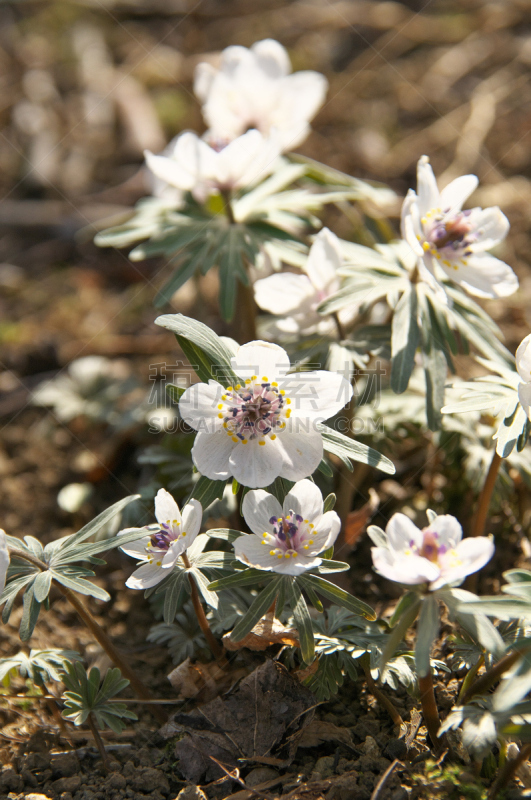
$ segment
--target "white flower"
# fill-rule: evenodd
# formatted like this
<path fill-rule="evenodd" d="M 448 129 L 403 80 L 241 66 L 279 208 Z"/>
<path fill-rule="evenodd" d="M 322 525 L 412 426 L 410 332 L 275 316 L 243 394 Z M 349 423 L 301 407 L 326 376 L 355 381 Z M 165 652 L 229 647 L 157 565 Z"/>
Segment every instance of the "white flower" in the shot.
<path fill-rule="evenodd" d="M 162 580 L 174 566 L 179 558 L 192 543 L 200 530 L 202 518 L 202 508 L 200 503 L 193 499 L 184 507 L 182 515 L 176 502 L 166 490 L 160 488 L 155 499 L 155 515 L 159 525 L 149 525 L 142 528 L 130 528 L 122 530 L 119 535 L 132 533 L 138 531 L 141 538 L 122 547 L 123 552 L 139 560 L 140 566 L 125 583 L 131 589 L 144 589 L 154 586 Z"/>
<path fill-rule="evenodd" d="M 417 192 L 410 189 L 404 201 L 402 212 L 402 235 L 417 255 L 421 277 L 426 277 L 422 267 L 436 277 L 440 271 L 474 295 L 481 297 L 505 297 L 515 292 L 518 287 L 517 277 L 508 265 L 486 252 L 504 239 L 509 229 L 509 222 L 497 206 L 485 209 L 478 208 L 462 211 L 462 205 L 477 186 L 479 180 L 473 175 L 465 175 L 454 180 L 440 192 L 427 156 L 421 156 L 417 168 Z"/>
<path fill-rule="evenodd" d="M 272 275 L 257 281 L 254 285 L 254 292 L 257 305 L 264 310 L 276 315 L 287 315 L 285 319 L 277 320 L 276 325 L 281 332 L 292 333 L 329 335 L 335 332 L 336 328 L 333 320 L 318 313 L 316 309 L 319 304 L 339 290 L 340 286 L 338 271 L 343 263 L 339 240 L 329 229 L 325 228 L 316 236 L 309 252 L 303 275 L 287 272 Z M 347 324 L 355 317 L 357 309 L 344 309 L 339 312 L 340 323 Z"/>
<path fill-rule="evenodd" d="M 274 496 L 262 490 L 249 491 L 243 501 L 243 515 L 253 534 L 241 536 L 234 543 L 236 557 L 248 566 L 295 576 L 322 563 L 319 555 L 336 541 L 341 525 L 337 512 L 331 511 L 323 513 L 323 498 L 317 486 L 309 480 L 301 480 L 295 484 L 286 496 L 282 507 Z"/>
<path fill-rule="evenodd" d="M 232 139 L 240 135 L 249 128 L 256 128 L 268 137 L 273 131 L 279 138 L 283 152 L 292 149 L 305 139 L 310 131 L 309 122 L 323 103 L 328 85 L 326 78 L 315 71 L 303 71 L 291 74 L 291 65 L 285 48 L 275 40 L 267 39 L 256 43 L 249 49 L 239 46 L 230 46 L 223 51 L 219 70 L 206 63 L 199 64 L 196 70 L 194 90 L 203 106 L 203 115 L 212 133 L 222 139 Z"/>
<path fill-rule="evenodd" d="M 10 558 L 7 543 L 5 531 L 0 529 L 0 594 L 5 587 L 7 571 L 10 563 Z"/>
<path fill-rule="evenodd" d="M 145 151 L 146 162 L 153 175 L 170 186 L 183 191 L 190 191 L 199 202 L 204 202 L 210 194 L 251 186 L 264 178 L 274 170 L 280 152 L 278 142 L 273 138 L 266 140 L 258 130 L 250 130 L 229 143 L 225 140 L 216 141 L 211 137 L 212 145 L 192 132 L 186 132 L 174 139 L 172 151 L 166 155 L 153 155 L 150 151 Z"/>
<path fill-rule="evenodd" d="M 185 391 L 180 400 L 179 409 L 182 419 L 198 432 L 192 451 L 192 458 L 200 473 L 213 480 L 223 480 L 232 476 L 242 485 L 257 488 L 269 485 L 279 476 L 294 481 L 307 477 L 318 467 L 323 453 L 322 437 L 316 423 L 328 419 L 346 405 L 352 396 L 352 388 L 347 380 L 339 374 L 325 371 L 304 372 L 287 375 L 290 365 L 289 357 L 282 347 L 262 341 L 255 341 L 241 346 L 231 360 L 232 368 L 241 381 L 227 389 L 212 379 L 208 384 L 196 384 Z"/>
<path fill-rule="evenodd" d="M 460 583 L 468 575 L 480 569 L 490 560 L 494 551 L 494 545 L 490 537 L 472 537 L 462 540 L 462 528 L 456 518 L 449 515 L 437 516 L 427 528 L 420 530 L 405 514 L 397 513 L 392 516 L 386 528 L 387 547 L 375 547 L 371 550 L 374 567 L 377 572 L 390 580 L 409 585 L 429 583 L 432 591 L 448 584 Z"/>
<path fill-rule="evenodd" d="M 519 400 L 528 417 L 531 418 L 531 333 L 523 339 L 518 348 L 515 355 L 516 367 L 519 376 L 523 382 L 519 384 L 518 389 Z"/>

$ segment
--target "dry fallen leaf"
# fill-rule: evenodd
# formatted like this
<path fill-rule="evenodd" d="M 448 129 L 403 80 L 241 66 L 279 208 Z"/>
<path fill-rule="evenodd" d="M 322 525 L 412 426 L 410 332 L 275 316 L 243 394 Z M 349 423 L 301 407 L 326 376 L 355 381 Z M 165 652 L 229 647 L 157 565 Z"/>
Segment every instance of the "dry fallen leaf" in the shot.
<path fill-rule="evenodd" d="M 378 495 L 372 487 L 369 491 L 369 500 L 359 509 L 348 514 L 344 529 L 344 542 L 352 547 L 356 544 L 360 536 L 364 531 L 368 523 L 377 509 L 380 501 Z"/>
<path fill-rule="evenodd" d="M 212 662 L 205 664 L 198 662 L 193 663 L 188 657 L 184 662 L 174 669 L 168 676 L 168 680 L 181 697 L 199 699 L 205 702 L 212 699 L 235 683 L 235 681 L 247 674 L 247 670 L 243 669 L 228 672 L 219 667 L 216 663 Z"/>
<path fill-rule="evenodd" d="M 198 783 L 204 780 L 215 780 L 224 774 L 211 758 L 215 758 L 229 769 L 238 766 L 240 759 L 282 759 L 285 766 L 292 762 L 300 734 L 313 717 L 315 698 L 311 691 L 301 685 L 281 664 L 268 660 L 231 689 L 223 698 L 219 697 L 189 713 L 176 713 L 160 731 L 165 738 L 187 734 L 177 742 L 175 751 L 179 764 L 179 769 L 188 780 Z"/>
<path fill-rule="evenodd" d="M 337 726 L 332 723 L 316 719 L 314 719 L 304 730 L 298 742 L 298 747 L 306 748 L 310 748 L 318 746 L 327 741 L 336 741 L 351 746 L 353 745 L 352 736 L 349 729 Z"/>
<path fill-rule="evenodd" d="M 297 631 L 286 627 L 270 613 L 264 616 L 242 640 L 235 642 L 230 637 L 230 633 L 223 636 L 223 644 L 227 650 L 234 651 L 244 648 L 261 651 L 272 645 L 277 644 L 287 645 L 295 647 L 299 647 L 299 642 Z"/>

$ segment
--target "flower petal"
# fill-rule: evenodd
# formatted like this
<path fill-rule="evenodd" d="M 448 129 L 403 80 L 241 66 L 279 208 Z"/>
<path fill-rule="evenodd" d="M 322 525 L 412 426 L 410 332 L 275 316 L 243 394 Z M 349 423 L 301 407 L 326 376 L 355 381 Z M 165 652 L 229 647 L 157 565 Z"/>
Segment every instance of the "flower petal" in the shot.
<path fill-rule="evenodd" d="M 148 556 L 146 548 L 150 542 L 151 534 L 147 533 L 147 528 L 133 528 L 135 527 L 121 530 L 118 535 L 130 534 L 138 530 L 139 534 L 139 539 L 128 543 L 120 548 L 123 552 L 132 557 L 142 560 L 146 560 Z"/>
<path fill-rule="evenodd" d="M 482 253 L 474 253 L 465 259 L 466 265 L 462 264 L 461 260 L 455 260 L 450 267 L 441 264 L 446 274 L 454 281 L 462 286 L 475 296 L 484 297 L 505 297 L 514 293 L 518 288 L 518 281 L 517 277 L 509 265 L 491 255 Z"/>
<path fill-rule="evenodd" d="M 524 382 L 527 383 L 531 380 L 531 334 L 530 334 L 524 338 L 518 347 L 515 355 L 516 367 L 519 375 Z"/>
<path fill-rule="evenodd" d="M 323 499 L 321 491 L 314 482 L 306 479 L 297 482 L 290 490 L 285 498 L 283 506 L 285 515 L 292 511 L 306 519 L 312 522 L 318 517 L 323 516 Z"/>
<path fill-rule="evenodd" d="M 444 213 L 448 209 L 456 212 L 461 210 L 463 204 L 477 187 L 478 183 L 478 179 L 476 175 L 469 174 L 457 178 L 450 182 L 440 193 L 440 205 Z"/>
<path fill-rule="evenodd" d="M 307 432 L 303 433 L 286 429 L 275 440 L 282 455 L 282 467 L 279 476 L 289 480 L 298 481 L 311 475 L 317 468 L 322 458 L 323 452 L 323 441 L 320 433 L 311 427 Z"/>
<path fill-rule="evenodd" d="M 452 584 L 463 580 L 466 576 L 479 570 L 490 560 L 494 552 L 494 544 L 491 538 L 485 537 L 470 537 L 461 541 L 454 550 L 447 553 L 440 557 L 441 575 L 429 588 L 435 590 L 446 584 Z"/>
<path fill-rule="evenodd" d="M 296 313 L 304 306 L 310 308 L 313 303 L 317 301 L 317 295 L 308 276 L 291 273 L 277 273 L 255 282 L 254 287 L 254 294 L 257 305 L 262 309 L 276 315 L 280 315 Z"/>
<path fill-rule="evenodd" d="M 178 506 L 171 494 L 161 487 L 158 492 L 155 498 L 155 514 L 156 518 L 159 523 L 173 523 L 174 519 L 179 525 L 181 522 L 181 514 Z"/>
<path fill-rule="evenodd" d="M 223 424 L 223 419 L 219 418 L 220 409 L 218 409 L 224 389 L 217 381 L 211 381 L 207 384 L 203 383 L 195 384 L 185 390 L 179 401 L 179 412 L 182 418 L 188 425 L 196 430 L 208 433 L 212 433 L 220 429 Z"/>
<path fill-rule="evenodd" d="M 253 533 L 260 537 L 266 532 L 270 532 L 273 526 L 269 519 L 274 517 L 277 519 L 282 516 L 283 511 L 277 499 L 273 495 L 261 489 L 248 492 L 243 499 L 242 510 L 245 521 Z"/>
<path fill-rule="evenodd" d="M 159 583 L 167 574 L 161 567 L 154 564 L 143 564 L 130 576 L 125 585 L 129 588 L 134 589 L 147 589 Z"/>
<path fill-rule="evenodd" d="M 243 379 L 251 378 L 256 375 L 260 379 L 266 377 L 270 382 L 286 374 L 290 368 L 289 356 L 282 347 L 265 341 L 258 340 L 246 344 L 240 347 L 235 357 L 230 360 L 236 374 Z"/>
<path fill-rule="evenodd" d="M 338 373 L 321 370 L 317 371 L 294 373 L 284 378 L 280 385 L 286 392 L 287 397 L 291 400 L 292 417 L 304 420 L 323 421 L 333 416 L 347 405 L 354 393 L 351 385 L 344 376 Z"/>
<path fill-rule="evenodd" d="M 287 51 L 280 43 L 272 39 L 265 39 L 255 43 L 249 50 L 254 55 L 257 65 L 269 78 L 274 79 L 282 78 L 291 72 L 291 65 Z"/>
<path fill-rule="evenodd" d="M 186 533 L 185 541 L 186 549 L 190 546 L 199 532 L 202 522 L 202 507 L 200 502 L 195 499 L 191 499 L 185 506 L 182 513 L 182 532 Z"/>
<path fill-rule="evenodd" d="M 417 185 L 418 207 L 420 216 L 424 216 L 430 209 L 440 206 L 439 192 L 433 171 L 427 156 L 423 156 L 418 160 L 417 171 Z"/>
<path fill-rule="evenodd" d="M 338 515 L 335 511 L 328 511 L 319 518 L 315 523 L 314 545 L 309 547 L 308 554 L 320 553 L 329 548 L 336 540 L 341 527 L 341 521 Z"/>
<path fill-rule="evenodd" d="M 304 269 L 314 287 L 318 291 L 330 294 L 339 288 L 339 282 L 337 272 L 343 264 L 343 259 L 338 238 L 325 226 L 316 237 L 310 249 Z"/>
<path fill-rule="evenodd" d="M 507 218 L 498 207 L 490 207 L 486 209 L 476 208 L 470 214 L 469 221 L 473 228 L 475 241 L 470 245 L 470 249 L 474 252 L 478 252 L 492 249 L 496 245 L 505 238 L 510 228 L 510 224 Z"/>
<path fill-rule="evenodd" d="M 402 552 L 414 546 L 421 548 L 423 540 L 422 532 L 413 522 L 409 517 L 401 513 L 396 513 L 390 519 L 386 527 L 386 534 L 389 546 L 394 552 Z"/>
<path fill-rule="evenodd" d="M 377 547 L 371 549 L 371 553 L 375 570 L 382 576 L 399 583 L 409 585 L 415 585 L 427 582 L 430 583 L 438 578 L 440 574 L 440 570 L 437 565 L 422 557 L 414 554 L 406 556 L 385 548 Z"/>
<path fill-rule="evenodd" d="M 231 474 L 229 463 L 229 459 L 235 444 L 223 429 L 213 434 L 201 432 L 197 434 L 194 445 L 191 452 L 193 462 L 201 474 L 213 480 L 223 480 L 229 478 Z"/>
<path fill-rule="evenodd" d="M 279 438 L 275 440 L 266 437 L 263 445 L 259 444 L 259 439 L 249 440 L 247 444 L 240 442 L 234 446 L 230 456 L 229 462 L 231 474 L 240 484 L 253 488 L 257 488 L 270 485 L 280 475 L 283 463 L 283 455 L 278 446 Z"/>
<path fill-rule="evenodd" d="M 10 560 L 5 531 L 0 529 L 0 593 L 2 592 L 5 586 L 7 571 L 9 566 Z"/>
<path fill-rule="evenodd" d="M 237 559 L 248 566 L 265 570 L 274 570 L 278 560 L 276 555 L 270 555 L 271 545 L 262 544 L 262 541 L 253 535 L 242 535 L 233 544 L 235 554 Z"/>
<path fill-rule="evenodd" d="M 462 527 L 456 518 L 450 515 L 442 515 L 436 517 L 432 523 L 428 526 L 428 530 L 438 533 L 437 540 L 438 545 L 443 545 L 449 548 L 456 547 L 462 538 Z"/>

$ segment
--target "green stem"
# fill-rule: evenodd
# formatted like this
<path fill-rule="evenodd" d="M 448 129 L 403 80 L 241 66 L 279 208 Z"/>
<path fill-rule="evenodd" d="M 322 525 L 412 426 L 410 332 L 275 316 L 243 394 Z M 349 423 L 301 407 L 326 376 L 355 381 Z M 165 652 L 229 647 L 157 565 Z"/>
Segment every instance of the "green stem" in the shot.
<path fill-rule="evenodd" d="M 337 312 L 333 312 L 331 315 L 333 319 L 337 329 L 339 341 L 343 341 L 346 337 L 346 333 L 341 321 Z"/>
<path fill-rule="evenodd" d="M 503 657 L 471 685 L 463 694 L 461 698 L 461 703 L 465 704 L 475 695 L 484 694 L 498 682 L 504 673 L 508 671 L 518 660 L 521 656 L 527 653 L 531 650 L 531 645 L 528 645 L 512 651 Z"/>
<path fill-rule="evenodd" d="M 211 630 L 200 599 L 198 589 L 192 574 L 188 572 L 188 577 L 191 590 L 191 598 L 195 613 L 200 627 L 204 635 L 208 645 L 216 661 L 220 662 L 225 662 L 224 651 L 215 638 Z M 186 553 L 183 553 L 181 557 L 187 569 L 190 569 L 191 565 Z"/>
<path fill-rule="evenodd" d="M 440 754 L 444 746 L 444 737 L 439 737 L 438 733 L 440 726 L 440 721 L 434 693 L 432 674 L 430 670 L 426 676 L 418 676 L 421 706 L 424 721 L 434 748 L 437 754 Z"/>
<path fill-rule="evenodd" d="M 230 191 L 226 190 L 220 190 L 220 194 L 224 202 L 224 210 L 228 220 L 229 224 L 236 224 L 236 222 L 232 208 L 231 195 Z"/>
<path fill-rule="evenodd" d="M 502 461 L 501 457 L 495 450 L 478 501 L 472 532 L 472 536 L 480 536 L 484 535 L 487 518 L 493 491 Z"/>
<path fill-rule="evenodd" d="M 374 697 L 388 712 L 395 725 L 399 728 L 404 724 L 402 718 L 392 703 L 378 687 L 372 677 L 370 670 L 370 664 L 369 657 L 366 655 L 362 657 L 361 661 L 368 689 Z"/>
<path fill-rule="evenodd" d="M 473 665 L 467 673 L 465 677 L 461 686 L 457 700 L 457 705 L 463 705 L 463 699 L 477 674 L 480 668 L 484 665 L 485 659 L 483 655 L 478 659 L 475 665 Z"/>
<path fill-rule="evenodd" d="M 117 650 L 103 629 L 77 595 L 54 579 L 54 584 L 74 608 L 80 618 L 91 632 L 96 640 L 107 654 L 114 665 L 119 668 L 122 674 L 130 683 L 133 690 L 141 699 L 150 700 L 151 694 L 143 682 Z M 37 567 L 42 571 L 47 571 L 50 566 L 36 557 L 16 548 L 9 548 L 11 557 L 25 560 Z M 160 723 L 164 724 L 167 720 L 166 716 L 162 710 L 156 706 L 152 706 L 150 710 Z"/>
<path fill-rule="evenodd" d="M 91 731 L 102 760 L 105 773 L 109 773 L 109 762 L 105 747 L 102 740 L 99 732 L 94 721 L 91 712 L 88 716 L 87 721 Z"/>
<path fill-rule="evenodd" d="M 531 756 L 531 744 L 528 744 L 523 747 L 517 757 L 506 761 L 504 766 L 496 781 L 492 786 L 488 796 L 488 800 L 495 800 L 502 789 L 505 788 L 520 766 L 528 760 Z"/>

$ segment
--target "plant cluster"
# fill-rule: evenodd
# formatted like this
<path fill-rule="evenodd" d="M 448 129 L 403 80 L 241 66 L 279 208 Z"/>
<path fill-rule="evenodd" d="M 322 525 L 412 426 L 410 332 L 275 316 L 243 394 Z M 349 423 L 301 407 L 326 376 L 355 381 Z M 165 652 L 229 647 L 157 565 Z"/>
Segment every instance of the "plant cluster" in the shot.
<path fill-rule="evenodd" d="M 129 681 L 137 696 L 149 702 L 151 696 L 99 626 L 79 594 L 107 602 L 110 596 L 92 580 L 102 552 L 118 547 L 138 563 L 126 585 L 145 592 L 160 623 L 151 630 L 150 641 L 167 642 L 176 663 L 210 653 L 221 669 L 227 668 L 227 651 L 250 646 L 251 637 L 264 639 L 264 618 L 290 634 L 281 656 L 323 700 L 333 695 L 345 679 L 363 674 L 370 690 L 400 725 L 400 716 L 380 687 L 404 686 L 418 696 L 434 752 L 453 746 L 447 732 L 460 728 L 463 745 L 480 761 L 500 752 L 500 772 L 493 789 L 496 793 L 531 751 L 531 649 L 524 625 L 531 616 L 531 572 L 510 570 L 501 597 L 482 598 L 460 585 L 493 558 L 494 540 L 485 531 L 496 479 L 505 459 L 525 477 L 531 470 L 527 453 L 531 400 L 531 334 L 522 342 L 514 358 L 503 346 L 497 326 L 475 298 L 505 298 L 519 288 L 513 269 L 491 253 L 507 235 L 510 223 L 498 208 L 462 208 L 478 184 L 475 175 L 460 176 L 440 191 L 427 156 L 419 158 L 416 190 L 410 189 L 403 203 L 400 238 L 385 217 L 394 194 L 289 152 L 310 132 L 310 121 L 325 98 L 326 80 L 315 72 L 291 73 L 286 51 L 279 43 L 266 39 L 249 49 L 233 46 L 224 51 L 219 68 L 199 64 L 195 86 L 208 129 L 204 135 L 183 131 L 162 154 L 145 153 L 153 194 L 140 202 L 127 223 L 97 234 L 99 246 L 133 246 L 131 260 L 162 255 L 174 270 L 154 301 L 161 307 L 195 274 L 218 268 L 220 312 L 234 336 L 222 336 L 200 321 L 175 313 L 163 314 L 155 323 L 172 332 L 198 378 L 187 386 L 171 385 L 168 393 L 177 402 L 183 430 L 170 435 L 176 442 L 146 451 L 143 462 L 167 466 L 155 498 L 155 521 L 123 529 L 102 541 L 90 541 L 96 531 L 137 497 L 121 500 L 77 533 L 43 545 L 34 538 L 1 535 L 0 558 L 5 623 L 22 591 L 21 640 L 28 641 L 53 588 L 68 599 L 115 664 L 102 681 L 96 668 L 88 672 L 67 653 L 31 651 L 0 664 L 3 678 L 16 670 L 38 682 L 61 679 L 66 687 L 64 716 L 78 724 L 107 725 L 117 732 L 133 714 L 112 699 Z M 407 513 L 394 513 L 385 529 L 369 526 L 374 571 L 405 589 L 390 618 L 381 620 L 370 606 L 334 583 L 333 574 L 350 570 L 349 563 L 334 559 L 334 549 L 352 503 L 352 472 L 357 464 L 392 475 L 395 465 L 380 449 L 392 449 L 404 425 L 444 446 L 449 431 L 457 435 L 466 454 L 468 482 L 479 491 L 472 535 L 465 536 L 456 517 L 427 510 L 427 525 L 421 530 Z M 331 204 L 346 212 L 355 207 L 368 223 L 364 243 L 339 239 L 320 219 Z M 465 671 L 457 707 L 441 723 L 432 682 L 434 670 Z M 69 392 L 71 409 L 102 418 L 101 403 L 76 400 L 71 376 L 40 392 L 38 401 L 47 405 Z M 432 659 L 443 614 L 458 631 L 448 662 Z M 211 506 L 232 498 L 234 527 L 202 528 Z M 459 354 L 471 354 L 486 374 L 470 381 L 449 378 Z M 356 437 L 356 423 L 374 412 L 379 400 L 388 430 Z M 518 756 L 503 762 L 508 741 L 524 743 Z"/>

